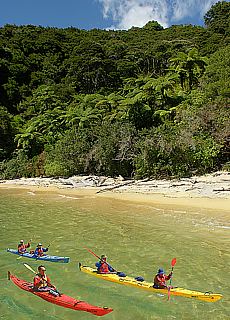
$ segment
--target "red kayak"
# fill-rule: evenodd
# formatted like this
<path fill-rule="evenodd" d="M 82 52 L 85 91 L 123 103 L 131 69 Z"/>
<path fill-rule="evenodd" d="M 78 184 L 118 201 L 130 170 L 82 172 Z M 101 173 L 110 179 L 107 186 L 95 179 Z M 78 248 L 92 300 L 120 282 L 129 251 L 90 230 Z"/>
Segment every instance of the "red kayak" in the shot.
<path fill-rule="evenodd" d="M 39 292 L 33 291 L 33 284 L 20 279 L 13 275 L 8 272 L 9 277 L 9 281 L 11 279 L 15 285 L 16 285 L 20 288 L 33 294 L 49 302 L 63 307 L 68 308 L 75 310 L 83 311 L 91 313 L 98 316 L 102 316 L 107 314 L 113 311 L 113 309 L 106 307 L 99 307 L 91 305 L 86 302 L 79 300 L 77 300 L 64 294 L 61 294 L 61 296 L 54 296 L 48 292 Z"/>

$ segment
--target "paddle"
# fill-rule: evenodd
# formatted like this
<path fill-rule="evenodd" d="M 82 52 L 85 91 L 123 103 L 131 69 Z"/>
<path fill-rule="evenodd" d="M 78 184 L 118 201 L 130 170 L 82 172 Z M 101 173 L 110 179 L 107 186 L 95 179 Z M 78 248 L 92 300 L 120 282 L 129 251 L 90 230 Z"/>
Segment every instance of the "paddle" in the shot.
<path fill-rule="evenodd" d="M 35 274 L 37 274 L 28 264 L 24 263 L 23 264 L 27 269 L 31 271 Z"/>
<path fill-rule="evenodd" d="M 51 241 L 47 247 L 48 248 L 49 248 L 51 244 L 54 244 L 52 243 L 56 241 L 54 240 L 52 241 Z"/>
<path fill-rule="evenodd" d="M 170 283 L 168 287 L 168 300 L 170 300 L 170 292 L 172 285 L 171 287 L 172 282 L 173 270 L 176 263 L 176 258 L 173 258 L 171 262 L 171 268 L 172 266 L 171 272 L 172 274 L 170 279 Z"/>
<path fill-rule="evenodd" d="M 109 266 L 110 266 L 107 262 L 102 259 L 92 251 L 89 249 L 85 247 L 85 249 L 91 253 L 93 255 L 99 259 L 99 260 L 104 262 L 105 263 Z M 118 271 L 113 268 L 114 271 L 117 272 L 118 272 Z"/>

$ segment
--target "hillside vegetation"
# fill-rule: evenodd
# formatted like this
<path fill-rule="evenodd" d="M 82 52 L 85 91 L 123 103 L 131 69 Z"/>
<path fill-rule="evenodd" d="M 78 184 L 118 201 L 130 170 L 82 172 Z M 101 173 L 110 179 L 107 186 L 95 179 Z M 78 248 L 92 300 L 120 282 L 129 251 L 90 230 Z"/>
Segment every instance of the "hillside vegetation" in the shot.
<path fill-rule="evenodd" d="M 142 178 L 149 177 L 161 178 L 181 177 L 210 172 L 221 169 L 230 170 L 230 3 L 223 1 L 215 4 L 204 16 L 205 27 L 188 25 L 176 25 L 165 29 L 155 21 L 150 21 L 142 28 L 133 27 L 127 31 L 83 30 L 72 28 L 62 29 L 31 26 L 6 25 L 0 29 L 0 178 L 7 179 L 22 177 L 49 176 L 68 176 L 82 174 L 88 174 Z"/>

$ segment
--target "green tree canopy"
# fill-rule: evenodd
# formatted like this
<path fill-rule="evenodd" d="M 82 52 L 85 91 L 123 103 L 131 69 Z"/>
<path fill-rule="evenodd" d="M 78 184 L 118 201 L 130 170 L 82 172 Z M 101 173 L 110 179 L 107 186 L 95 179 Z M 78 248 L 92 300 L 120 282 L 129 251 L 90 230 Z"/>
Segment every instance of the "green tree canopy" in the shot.
<path fill-rule="evenodd" d="M 219 33 L 230 36 L 230 3 L 225 1 L 220 1 L 211 7 L 209 11 L 205 14 L 204 18 L 205 24 L 207 28 L 217 33 Z"/>

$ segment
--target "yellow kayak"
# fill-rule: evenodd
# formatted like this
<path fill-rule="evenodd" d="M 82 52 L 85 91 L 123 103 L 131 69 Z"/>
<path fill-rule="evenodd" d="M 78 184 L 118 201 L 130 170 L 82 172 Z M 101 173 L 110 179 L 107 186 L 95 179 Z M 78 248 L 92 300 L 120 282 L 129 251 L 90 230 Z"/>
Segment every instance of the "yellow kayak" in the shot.
<path fill-rule="evenodd" d="M 129 286 L 131 286 L 150 291 L 151 292 L 164 294 L 168 294 L 168 290 L 166 289 L 157 289 L 153 287 L 153 284 L 145 281 L 138 281 L 134 278 L 129 276 L 121 277 L 119 275 L 111 273 L 109 274 L 101 274 L 97 273 L 97 269 L 94 269 L 90 267 L 81 265 L 81 263 L 79 263 L 79 267 L 80 271 L 82 271 L 86 273 L 94 276 L 101 279 L 117 283 Z M 187 297 L 188 298 L 193 298 L 204 301 L 209 302 L 215 302 L 221 299 L 223 295 L 219 294 L 215 294 L 210 292 L 202 292 L 184 289 L 184 288 L 175 287 L 170 289 L 170 293 L 171 295 Z"/>

